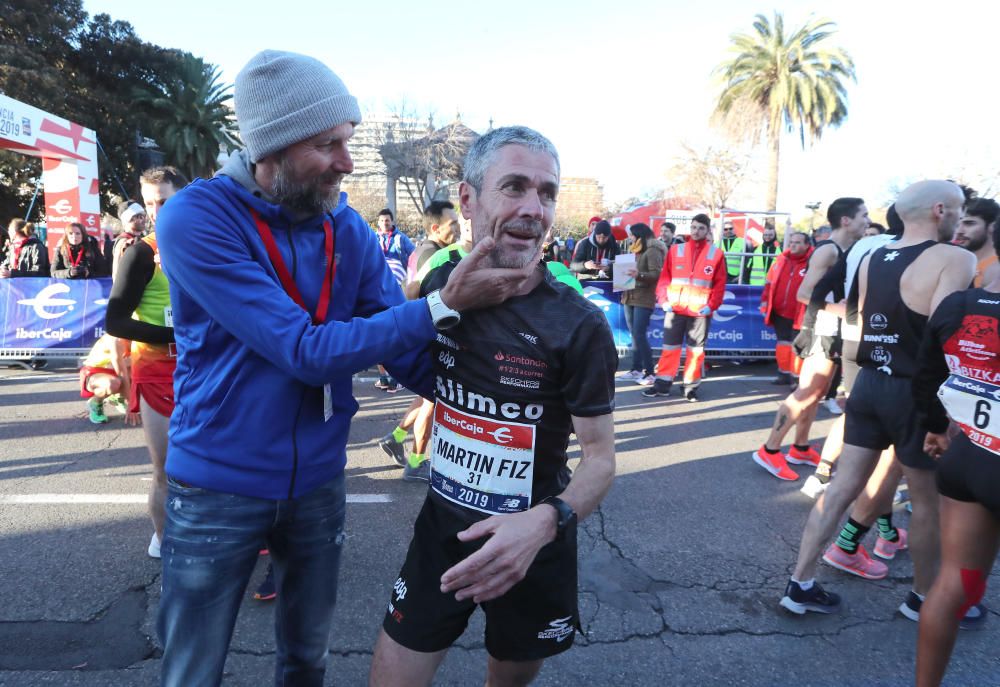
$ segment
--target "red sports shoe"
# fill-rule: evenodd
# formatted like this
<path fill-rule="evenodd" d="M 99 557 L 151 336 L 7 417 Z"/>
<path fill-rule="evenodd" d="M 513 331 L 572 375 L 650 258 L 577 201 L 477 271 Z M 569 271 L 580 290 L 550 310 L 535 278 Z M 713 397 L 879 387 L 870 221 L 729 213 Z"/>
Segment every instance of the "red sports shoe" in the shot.
<path fill-rule="evenodd" d="M 908 534 L 906 529 L 897 526 L 898 540 L 894 542 L 889 541 L 879 536 L 876 541 L 873 551 L 874 555 L 886 560 L 892 560 L 897 552 L 908 549 Z"/>
<path fill-rule="evenodd" d="M 809 465 L 814 467 L 819 465 L 821 458 L 820 454 L 810 445 L 807 451 L 801 451 L 794 446 L 792 446 L 789 451 L 786 458 L 788 463 L 800 465 Z"/>
<path fill-rule="evenodd" d="M 831 544 L 823 556 L 824 562 L 842 571 L 870 580 L 879 580 L 885 578 L 888 573 L 888 567 L 883 563 L 872 559 L 865 548 L 859 544 L 857 551 L 853 554 L 849 554 L 835 544 Z"/>
<path fill-rule="evenodd" d="M 784 455 L 780 452 L 773 454 L 766 451 L 763 444 L 759 449 L 752 454 L 753 461 L 761 466 L 771 474 L 780 479 L 788 481 L 794 481 L 799 478 L 798 474 L 789 468 Z"/>

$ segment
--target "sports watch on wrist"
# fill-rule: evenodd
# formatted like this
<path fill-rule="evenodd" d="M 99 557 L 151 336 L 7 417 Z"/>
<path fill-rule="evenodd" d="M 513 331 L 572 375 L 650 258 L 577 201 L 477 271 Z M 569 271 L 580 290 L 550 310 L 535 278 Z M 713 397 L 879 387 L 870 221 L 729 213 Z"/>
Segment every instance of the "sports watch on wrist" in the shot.
<path fill-rule="evenodd" d="M 427 294 L 426 299 L 435 328 L 439 330 L 443 330 L 451 328 L 455 326 L 460 322 L 461 316 L 459 312 L 448 307 L 441 298 L 439 289 Z"/>
<path fill-rule="evenodd" d="M 548 496 L 538 503 L 551 505 L 557 512 L 556 534 L 555 541 L 564 541 L 566 530 L 577 523 L 577 515 L 570 505 L 558 497 L 554 496 Z"/>

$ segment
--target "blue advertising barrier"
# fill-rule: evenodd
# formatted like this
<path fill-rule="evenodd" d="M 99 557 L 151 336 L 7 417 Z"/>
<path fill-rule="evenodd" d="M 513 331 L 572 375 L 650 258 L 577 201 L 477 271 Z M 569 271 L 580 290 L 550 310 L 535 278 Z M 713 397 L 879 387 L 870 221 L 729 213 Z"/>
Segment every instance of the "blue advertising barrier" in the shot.
<path fill-rule="evenodd" d="M 106 306 L 112 283 L 110 278 L 71 280 L 32 278 L 0 279 L 0 357 L 71 357 L 88 351 L 103 333 Z"/>
<path fill-rule="evenodd" d="M 64 280 L 33 278 L 0 279 L 0 358 L 51 357 L 84 355 L 103 334 L 106 305 L 111 286 L 111 279 Z M 773 355 L 776 338 L 773 330 L 765 326 L 758 308 L 762 286 L 727 285 L 723 303 L 715 315 L 710 329 L 707 353 L 710 357 Z M 617 348 L 627 350 L 631 345 L 631 336 L 627 327 L 619 293 L 613 293 L 611 281 L 584 281 L 584 296 L 603 310 L 610 324 Z M 647 334 L 653 350 L 661 349 L 664 312 L 654 309 Z"/>
<path fill-rule="evenodd" d="M 773 356 L 776 337 L 773 330 L 765 325 L 763 315 L 759 310 L 760 298 L 763 287 L 733 284 L 727 285 L 723 303 L 715 314 L 710 328 L 706 355 L 710 357 L 734 357 Z M 628 349 L 631 345 L 631 336 L 625 320 L 624 309 L 620 302 L 620 293 L 612 292 L 612 283 L 608 281 L 589 280 L 584 282 L 584 297 L 602 309 L 610 324 L 616 345 L 619 349 Z M 661 349 L 662 344 L 664 312 L 657 307 L 653 312 L 647 334 L 650 345 L 655 350 Z"/>

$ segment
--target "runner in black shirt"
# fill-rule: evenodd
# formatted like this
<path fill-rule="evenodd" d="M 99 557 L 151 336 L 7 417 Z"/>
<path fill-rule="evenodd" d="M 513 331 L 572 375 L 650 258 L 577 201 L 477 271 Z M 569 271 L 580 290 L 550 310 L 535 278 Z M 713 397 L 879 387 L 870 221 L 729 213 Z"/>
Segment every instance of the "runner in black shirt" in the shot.
<path fill-rule="evenodd" d="M 917 662 L 917 687 L 937 687 L 943 678 L 961 620 L 974 605 L 984 618 L 980 602 L 1000 547 L 1000 347 L 1000 278 L 984 288 L 955 293 L 944 300 L 931 318 L 920 352 L 912 389 L 925 435 L 924 448 L 932 457 L 940 458 L 937 480 L 941 501 L 941 569 L 921 609 Z M 949 415 L 961 431 L 952 441 L 948 437 Z M 1000 231 L 994 235 L 994 245 L 1000 245 Z"/>
<path fill-rule="evenodd" d="M 487 684 L 528 684 L 540 669 L 545 658 L 570 648 L 579 621 L 576 600 L 576 520 L 595 509 L 611 484 L 615 466 L 612 417 L 616 353 L 606 319 L 600 311 L 550 275 L 540 263 L 531 283 L 501 306 L 463 317 L 459 325 L 442 331 L 430 349 L 436 366 L 435 412 L 431 443 L 431 483 L 400 576 L 396 581 L 374 655 L 370 685 L 428 685 L 449 646 L 460 636 L 477 604 L 486 612 L 486 646 L 490 655 Z M 494 265 L 522 266 L 538 260 L 541 241 L 553 219 L 559 178 L 558 158 L 550 142 L 528 128 L 514 127 L 493 130 L 475 142 L 467 157 L 461 192 L 463 214 L 472 220 L 475 241 L 496 244 L 490 256 Z M 574 476 L 568 470 L 566 452 L 570 431 L 577 433 L 583 456 Z M 427 294 L 445 285 L 454 262 L 429 273 L 421 289 Z"/>
<path fill-rule="evenodd" d="M 823 590 L 814 578 L 817 559 L 832 537 L 846 511 L 864 487 L 883 449 L 893 445 L 906 475 L 913 506 L 909 544 L 914 566 L 914 589 L 899 610 L 910 619 L 918 619 L 921 595 L 929 589 L 937 563 L 937 499 L 932 474 L 922 453 L 913 411 L 909 377 L 922 334 L 922 323 L 946 296 L 970 283 L 974 260 L 955 246 L 945 245 L 953 237 L 965 198 L 957 185 L 943 181 L 926 181 L 911 185 L 900 194 L 895 206 L 904 223 L 904 236 L 889 249 L 883 248 L 863 260 L 858 273 L 862 341 L 858 359 L 861 368 L 847 403 L 844 446 L 834 478 L 811 512 L 802 536 L 797 563 L 780 605 L 799 615 L 809 611 L 828 613 L 839 610 L 840 598 Z"/>

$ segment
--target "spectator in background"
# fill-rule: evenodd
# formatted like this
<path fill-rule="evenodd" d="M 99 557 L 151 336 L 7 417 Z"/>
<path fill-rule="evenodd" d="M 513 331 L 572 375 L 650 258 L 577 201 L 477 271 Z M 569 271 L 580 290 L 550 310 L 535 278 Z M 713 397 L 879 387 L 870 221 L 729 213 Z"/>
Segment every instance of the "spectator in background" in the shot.
<path fill-rule="evenodd" d="M 864 233 L 864 237 L 867 237 L 884 234 L 886 232 L 886 228 L 882 225 L 873 221 L 869 226 Z"/>
<path fill-rule="evenodd" d="M 621 300 L 632 340 L 631 350 L 632 354 L 631 370 L 621 375 L 622 378 L 631 379 L 644 386 L 653 385 L 655 378 L 651 348 L 648 341 L 647 332 L 651 316 L 656 303 L 656 286 L 665 260 L 668 247 L 662 241 L 655 238 L 650 227 L 643 223 L 632 224 L 629 230 L 634 240 L 631 250 L 636 255 L 636 266 L 627 272 L 636 279 L 636 288 L 622 292 Z"/>
<path fill-rule="evenodd" d="M 400 285 L 404 285 L 406 278 L 406 266 L 415 247 L 412 241 L 394 225 L 394 215 L 388 207 L 379 212 L 376 225 L 379 242 L 387 264 Z"/>
<path fill-rule="evenodd" d="M 82 223 L 72 223 L 67 227 L 62 238 L 57 245 L 51 269 L 52 278 L 69 279 L 84 279 L 105 276 L 105 266 L 104 261 L 96 241 L 89 241 Z"/>
<path fill-rule="evenodd" d="M 814 247 L 821 242 L 830 240 L 832 235 L 832 230 L 830 225 L 822 225 L 814 230 L 812 236 L 812 243 Z"/>
<path fill-rule="evenodd" d="M 120 203 L 117 209 L 119 219 L 121 223 L 121 230 L 115 238 L 112 251 L 111 275 L 114 279 L 117 275 L 119 264 L 123 251 L 145 235 L 147 222 L 146 212 L 139 202 L 130 199 Z"/>
<path fill-rule="evenodd" d="M 386 262 L 397 282 L 402 287 L 406 281 L 406 269 L 410 256 L 414 252 L 415 247 L 411 239 L 407 236 L 394 225 L 394 216 L 391 209 L 385 208 L 378 213 L 376 224 L 376 231 L 381 249 Z M 378 364 L 379 377 L 374 386 L 388 393 L 396 393 L 400 388 L 398 383 L 388 373 L 383 365 Z"/>
<path fill-rule="evenodd" d="M 761 296 L 760 310 L 764 314 L 765 324 L 773 328 L 777 338 L 775 354 L 779 374 L 772 383 L 788 385 L 797 379 L 801 366 L 801 360 L 794 351 L 791 345 L 801 328 L 806 308 L 805 304 L 797 302 L 797 294 L 807 270 L 808 262 L 813 250 L 805 233 L 795 232 L 788 238 L 788 248 L 778 256 L 767 274 Z"/>
<path fill-rule="evenodd" d="M 660 226 L 660 230 L 659 239 L 667 249 L 673 244 L 674 239 L 676 232 L 676 226 L 673 222 L 664 221 Z"/>
<path fill-rule="evenodd" d="M 554 234 L 554 230 L 550 227 L 543 241 L 542 248 L 542 260 L 545 262 L 556 262 L 560 261 L 561 248 L 557 239 Z"/>
<path fill-rule="evenodd" d="M 606 279 L 610 274 L 610 264 L 618 254 L 618 245 L 612 238 L 611 224 L 603 219 L 596 223 L 590 236 L 578 242 L 571 264 L 571 270 L 577 273 L 579 277 L 597 278 Z"/>
<path fill-rule="evenodd" d="M 742 253 L 746 252 L 746 245 L 744 239 L 736 235 L 732 220 L 724 220 L 722 235 L 718 245 L 726 254 L 725 264 L 726 262 L 727 283 L 738 283 L 744 268 L 745 258 Z"/>
<path fill-rule="evenodd" d="M 8 236 L 9 240 L 3 258 L 0 262 L 0 278 L 37 277 L 50 277 L 50 263 L 47 249 L 43 243 L 33 235 L 33 225 L 21 219 L 13 219 L 9 225 L 8 230 Z"/>
<path fill-rule="evenodd" d="M 771 224 L 767 224 L 762 232 L 762 243 L 753 249 L 753 255 L 747 263 L 748 272 L 746 282 L 752 285 L 764 285 L 768 272 L 778 256 L 782 253 L 775 229 Z"/>

